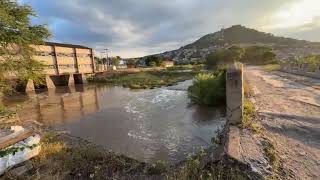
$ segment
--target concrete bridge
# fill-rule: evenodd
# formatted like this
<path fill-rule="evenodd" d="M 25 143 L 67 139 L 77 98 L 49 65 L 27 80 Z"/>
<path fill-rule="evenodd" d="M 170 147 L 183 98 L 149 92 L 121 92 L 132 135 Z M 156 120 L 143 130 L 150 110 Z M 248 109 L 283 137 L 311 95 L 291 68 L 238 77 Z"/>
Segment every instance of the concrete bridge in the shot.
<path fill-rule="evenodd" d="M 34 56 L 34 59 L 48 66 L 45 68 L 46 80 L 46 85 L 48 89 L 53 88 L 57 86 L 71 86 L 75 84 L 81 84 L 86 83 L 86 79 L 88 75 L 95 73 L 95 67 L 93 51 L 91 48 L 83 46 L 77 45 L 48 42 L 47 42 L 43 45 L 34 46 L 36 52 Z M 26 87 L 26 92 L 35 91 L 33 80 L 29 80 Z"/>
<path fill-rule="evenodd" d="M 226 154 L 244 165 L 243 167 L 248 167 L 252 169 L 259 175 L 266 177 L 280 169 L 282 173 L 280 175 L 281 179 L 319 179 L 320 175 L 320 107 L 320 78 L 320 66 L 309 64 L 289 64 L 282 64 L 281 71 L 266 72 L 262 67 L 252 66 L 247 66 L 243 68 L 243 80 L 241 69 L 229 69 L 227 75 L 227 117 L 229 128 L 225 149 L 226 149 Z M 255 116 L 252 120 L 257 130 L 244 129 L 238 127 L 241 123 L 243 106 L 241 106 L 243 99 L 243 90 L 242 81 L 246 83 L 250 90 L 249 95 L 245 98 L 253 103 L 256 110 Z M 279 165 L 276 165 L 269 160 L 273 157 L 273 162 L 278 161 Z M 266 152 L 273 151 L 274 155 L 272 156 Z"/>

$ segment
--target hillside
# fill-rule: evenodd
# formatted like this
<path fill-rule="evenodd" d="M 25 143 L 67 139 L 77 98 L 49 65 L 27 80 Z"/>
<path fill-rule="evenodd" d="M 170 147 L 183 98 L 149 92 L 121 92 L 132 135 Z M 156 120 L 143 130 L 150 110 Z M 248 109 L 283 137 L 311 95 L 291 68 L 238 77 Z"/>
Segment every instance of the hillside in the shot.
<path fill-rule="evenodd" d="M 250 29 L 240 25 L 235 25 L 231 27 L 226 29 L 223 29 L 217 32 L 210 34 L 204 36 L 195 42 L 184 47 L 182 47 L 187 49 L 192 48 L 207 48 L 213 45 L 223 45 L 227 43 L 230 44 L 265 44 L 288 45 L 306 45 L 310 44 L 310 42 L 302 40 L 298 40 L 290 38 L 278 37 L 271 34 L 258 31 L 254 29 Z"/>
<path fill-rule="evenodd" d="M 205 35 L 195 42 L 182 47 L 179 49 L 158 54 L 158 56 L 161 56 L 172 59 L 176 62 L 181 63 L 202 62 L 208 54 L 219 49 L 229 47 L 232 45 L 246 46 L 259 45 L 264 45 L 272 47 L 274 51 L 279 59 L 287 59 L 291 57 L 298 56 L 312 55 L 316 54 L 320 54 L 320 42 L 311 42 L 303 40 L 298 40 L 291 38 L 279 37 L 269 33 L 262 32 L 239 25 L 234 25 L 229 28 L 223 29 L 217 32 Z"/>

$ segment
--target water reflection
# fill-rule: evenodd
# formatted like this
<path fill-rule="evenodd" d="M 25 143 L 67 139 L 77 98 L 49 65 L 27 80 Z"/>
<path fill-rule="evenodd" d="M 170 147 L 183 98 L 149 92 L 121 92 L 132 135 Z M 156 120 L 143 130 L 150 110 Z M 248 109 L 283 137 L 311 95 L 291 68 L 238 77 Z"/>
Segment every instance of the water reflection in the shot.
<path fill-rule="evenodd" d="M 190 106 L 186 90 L 192 81 L 187 81 L 175 86 L 150 90 L 137 90 L 133 91 L 122 87 L 96 86 L 77 86 L 73 88 L 60 88 L 53 91 L 45 92 L 41 93 L 30 99 L 25 100 L 25 97 L 19 97 L 7 99 L 6 104 L 11 105 L 18 102 L 22 102 L 21 109 L 18 113 L 21 120 L 37 120 L 38 122 L 68 131 L 73 135 L 78 136 L 111 149 L 116 152 L 124 154 L 143 161 L 166 160 L 171 162 L 175 162 L 184 159 L 188 153 L 198 150 L 201 146 L 206 147 L 210 145 L 211 141 L 211 137 L 215 135 L 215 131 L 224 124 L 224 113 L 222 109 L 202 108 L 194 106 Z"/>
<path fill-rule="evenodd" d="M 76 88 L 71 89 L 66 87 L 59 88 L 55 90 L 50 90 L 46 92 L 39 94 L 33 97 L 27 98 L 24 96 L 20 96 L 4 100 L 5 103 L 10 104 L 15 103 L 19 104 L 18 113 L 19 118 L 23 121 L 34 120 L 47 125 L 53 125 L 62 124 L 68 122 L 73 121 L 87 114 L 93 113 L 98 111 L 99 109 L 97 97 L 97 88 L 88 88 L 87 87 L 85 91 L 83 86 L 79 86 Z"/>

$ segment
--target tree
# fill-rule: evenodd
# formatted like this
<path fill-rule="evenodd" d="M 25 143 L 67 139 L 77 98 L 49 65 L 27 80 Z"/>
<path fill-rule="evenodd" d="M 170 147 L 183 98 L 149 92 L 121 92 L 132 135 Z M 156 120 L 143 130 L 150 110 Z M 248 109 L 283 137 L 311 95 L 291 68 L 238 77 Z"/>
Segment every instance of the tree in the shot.
<path fill-rule="evenodd" d="M 31 25 L 30 20 L 30 16 L 35 16 L 35 14 L 30 6 L 24 5 L 19 5 L 16 1 L 8 0 L 0 0 L 0 55 L 1 59 L 0 64 L 0 91 L 8 90 L 9 86 L 5 82 L 7 75 L 12 73 L 19 79 L 25 81 L 29 79 L 34 79 L 35 83 L 39 83 L 43 80 L 41 73 L 44 67 L 44 65 L 34 60 L 32 57 L 34 53 L 34 48 L 30 45 L 36 45 L 43 44 L 43 40 L 51 36 L 47 29 L 44 25 Z"/>
<path fill-rule="evenodd" d="M 112 65 L 117 66 L 120 64 L 121 57 L 119 56 L 118 56 L 111 58 L 111 61 Z"/>
<path fill-rule="evenodd" d="M 146 65 L 149 66 L 155 67 L 156 66 L 160 66 L 162 64 L 163 58 L 162 58 L 155 56 L 148 56 L 145 61 Z"/>
<path fill-rule="evenodd" d="M 244 55 L 242 59 L 242 62 L 259 65 L 260 64 L 267 64 L 275 62 L 276 58 L 276 55 L 273 53 L 271 48 L 270 47 L 262 46 L 250 46 L 252 47 L 246 47 Z"/>
<path fill-rule="evenodd" d="M 128 59 L 127 62 L 127 66 L 130 68 L 136 67 L 137 65 L 137 61 L 139 60 L 133 59 Z"/>
<path fill-rule="evenodd" d="M 218 50 L 214 52 L 209 54 L 206 59 L 206 63 L 209 68 L 217 68 L 219 65 L 224 64 L 232 63 L 241 60 L 244 54 L 244 49 L 240 47 L 234 46 L 232 46 L 231 48 Z"/>

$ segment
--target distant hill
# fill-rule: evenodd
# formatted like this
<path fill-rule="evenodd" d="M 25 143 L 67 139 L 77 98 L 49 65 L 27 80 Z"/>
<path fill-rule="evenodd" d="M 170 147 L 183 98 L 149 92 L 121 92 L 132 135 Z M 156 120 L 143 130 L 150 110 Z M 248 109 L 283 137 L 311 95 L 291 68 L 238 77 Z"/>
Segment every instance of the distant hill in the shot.
<path fill-rule="evenodd" d="M 198 40 L 191 44 L 187 45 L 183 47 L 184 49 L 197 48 L 207 48 L 213 45 L 223 45 L 227 43 L 228 44 L 263 44 L 286 45 L 308 45 L 313 44 L 313 43 L 303 40 L 298 40 L 290 38 L 278 37 L 273 35 L 273 34 L 261 32 L 254 29 L 247 28 L 243 26 L 239 25 L 235 25 L 231 27 L 226 29 L 223 29 L 217 32 L 203 36 Z"/>
<path fill-rule="evenodd" d="M 279 59 L 287 59 L 294 56 L 300 56 L 320 54 L 320 42 L 312 42 L 303 40 L 299 40 L 291 38 L 279 37 L 272 34 L 258 31 L 254 29 L 251 29 L 241 25 L 235 25 L 230 27 L 219 31 L 214 33 L 208 34 L 202 37 L 196 41 L 192 43 L 182 47 L 176 50 L 164 52 L 156 55 L 172 59 L 179 63 L 203 62 L 207 55 L 212 52 L 222 48 L 227 48 L 233 45 L 244 46 L 252 46 L 259 45 L 272 47 L 274 51 Z"/>

